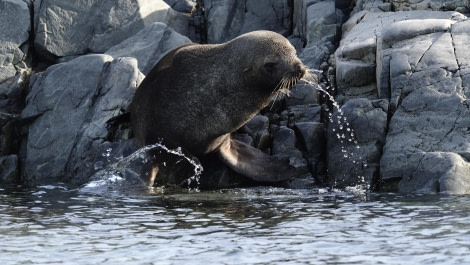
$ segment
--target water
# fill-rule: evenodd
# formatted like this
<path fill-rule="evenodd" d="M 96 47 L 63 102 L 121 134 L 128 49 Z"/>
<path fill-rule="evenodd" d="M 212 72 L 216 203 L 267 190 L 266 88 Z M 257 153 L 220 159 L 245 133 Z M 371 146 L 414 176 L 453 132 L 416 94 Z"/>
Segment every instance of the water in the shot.
<path fill-rule="evenodd" d="M 86 190 L 89 192 L 99 192 L 104 189 L 107 189 L 109 184 L 116 189 L 123 185 L 128 186 L 141 186 L 143 183 L 140 177 L 142 170 L 142 166 L 147 163 L 151 163 L 151 157 L 148 157 L 148 151 L 155 151 L 165 155 L 171 154 L 179 159 L 172 161 L 171 159 L 168 163 L 164 162 L 162 166 L 166 166 L 173 163 L 177 166 L 184 166 L 182 161 L 186 161 L 189 167 L 193 168 L 193 174 L 186 181 L 188 186 L 199 186 L 199 179 L 203 169 L 202 165 L 197 161 L 189 157 L 183 152 L 181 148 L 170 149 L 161 143 L 150 144 L 139 149 L 127 157 L 115 157 L 112 159 L 111 153 L 112 149 L 108 149 L 107 152 L 102 155 L 108 159 L 108 162 L 118 161 L 110 164 L 103 168 L 103 165 L 95 166 L 97 172 L 90 177 L 89 183 L 85 184 L 82 190 Z"/>
<path fill-rule="evenodd" d="M 335 135 L 339 142 L 343 145 L 342 150 L 345 158 L 349 158 L 355 156 L 349 152 L 345 150 L 344 144 L 347 142 L 356 144 L 356 148 L 360 148 L 357 141 L 355 137 L 354 129 L 352 128 L 339 104 L 334 97 L 328 90 L 333 88 L 329 86 L 325 88 L 320 85 L 317 81 L 318 77 L 312 77 L 315 76 L 321 76 L 323 73 L 323 71 L 313 69 L 309 69 L 307 77 L 300 79 L 302 80 L 315 88 L 323 93 L 322 95 L 327 102 L 331 104 L 333 109 L 325 109 L 328 113 L 328 121 L 330 126 L 332 126 L 332 131 Z M 334 116 L 334 109 L 338 112 Z M 327 79 L 327 83 L 331 83 L 331 81 Z"/>
<path fill-rule="evenodd" d="M 268 187 L 197 192 L 183 189 L 137 188 L 97 194 L 68 189 L 65 185 L 55 184 L 28 188 L 16 187 L 0 189 L 0 264 L 432 264 L 470 264 L 470 197 L 463 196 L 378 194 L 369 194 L 357 188 L 351 188 L 347 191 L 327 191 L 322 189 L 292 190 Z"/>
<path fill-rule="evenodd" d="M 356 183 L 367 185 L 368 190 L 373 182 L 364 174 L 368 167 L 367 159 L 361 155 L 360 145 L 356 137 L 354 128 L 348 120 L 347 115 L 336 100 L 333 94 L 334 89 L 327 84 L 332 84 L 328 74 L 324 75 L 323 71 L 313 69 L 309 69 L 306 76 L 302 80 L 310 85 L 320 92 L 324 103 L 328 103 L 322 105 L 324 110 L 328 115 L 328 119 L 322 122 L 326 123 L 329 128 L 328 132 L 335 136 L 342 155 L 342 159 L 341 164 L 349 164 L 353 166 L 349 173 L 353 175 Z M 323 83 L 318 83 L 318 76 L 322 76 L 327 80 Z"/>

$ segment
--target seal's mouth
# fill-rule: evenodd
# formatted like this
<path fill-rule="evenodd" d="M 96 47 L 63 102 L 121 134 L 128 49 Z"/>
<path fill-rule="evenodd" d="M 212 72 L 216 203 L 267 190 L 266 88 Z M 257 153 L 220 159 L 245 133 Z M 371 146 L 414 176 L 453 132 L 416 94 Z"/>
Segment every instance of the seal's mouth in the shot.
<path fill-rule="evenodd" d="M 283 94 L 289 96 L 290 94 L 290 89 L 302 78 L 307 74 L 308 74 L 307 67 L 306 67 L 302 64 L 297 64 L 294 71 L 286 73 L 272 92 L 273 93 L 279 93 L 276 96 L 276 99 L 279 94 Z"/>
<path fill-rule="evenodd" d="M 290 97 L 291 88 L 297 84 L 301 79 L 308 82 L 317 82 L 314 73 L 304 65 L 300 63 L 296 65 L 296 66 L 294 71 L 286 73 L 278 84 L 272 92 L 274 94 L 276 94 L 272 103 L 271 110 L 275 103 L 278 99 L 282 99 L 284 95 Z"/>

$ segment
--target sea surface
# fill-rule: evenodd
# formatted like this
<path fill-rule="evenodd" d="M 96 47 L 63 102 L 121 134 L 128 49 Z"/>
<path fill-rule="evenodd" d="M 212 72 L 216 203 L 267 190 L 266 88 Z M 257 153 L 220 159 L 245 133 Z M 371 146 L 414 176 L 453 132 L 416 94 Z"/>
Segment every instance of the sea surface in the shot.
<path fill-rule="evenodd" d="M 205 191 L 182 189 L 131 187 L 115 187 L 109 184 L 93 189 L 71 189 L 60 183 L 32 187 L 14 186 L 0 188 L 0 264 L 228 264 L 470 264 L 470 196 L 432 195 L 410 195 L 387 193 L 371 193 L 352 187 L 345 190 L 307 189 L 289 189 L 266 187 Z"/>

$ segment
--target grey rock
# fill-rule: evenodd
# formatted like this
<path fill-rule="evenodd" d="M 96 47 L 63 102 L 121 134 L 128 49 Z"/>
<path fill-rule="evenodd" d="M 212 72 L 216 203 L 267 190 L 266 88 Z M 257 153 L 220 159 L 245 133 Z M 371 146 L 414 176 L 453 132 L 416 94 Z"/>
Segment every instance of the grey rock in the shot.
<path fill-rule="evenodd" d="M 321 64 L 327 60 L 330 53 L 332 53 L 335 48 L 334 42 L 336 41 L 340 26 L 344 15 L 340 10 L 335 8 L 335 1 L 323 1 L 301 0 L 294 1 L 293 28 L 293 35 L 305 40 L 306 47 L 299 53 L 299 57 L 310 69 L 318 69 Z"/>
<path fill-rule="evenodd" d="M 287 107 L 298 105 L 317 104 L 321 103 L 320 102 L 319 98 L 318 91 L 313 85 L 308 84 L 304 82 L 300 82 L 294 86 L 290 91 L 290 95 L 284 98 Z"/>
<path fill-rule="evenodd" d="M 165 0 L 166 3 L 171 7 L 177 11 L 185 13 L 191 13 L 194 9 L 196 5 L 196 0 Z"/>
<path fill-rule="evenodd" d="M 307 105 L 297 105 L 288 107 L 287 110 L 283 111 L 280 116 L 282 124 L 281 125 L 292 127 L 299 122 L 315 122 L 313 121 L 320 122 L 321 120 L 321 106 L 314 104 Z"/>
<path fill-rule="evenodd" d="M 259 1 L 255 0 L 239 1 L 233 1 L 216 0 L 212 1 L 204 1 L 204 5 L 207 24 L 207 38 L 209 43 L 220 43 L 225 42 L 235 37 L 248 32 L 261 29 L 270 30 L 286 35 L 291 25 L 290 19 L 291 11 L 287 0 L 275 0 Z"/>
<path fill-rule="evenodd" d="M 139 69 L 145 76 L 153 67 L 166 53 L 183 44 L 191 43 L 190 39 L 176 32 L 165 24 L 157 22 L 147 26 L 136 34 L 106 51 L 105 54 L 109 54 L 115 58 L 122 57 L 132 57 L 137 58 Z"/>
<path fill-rule="evenodd" d="M 18 162 L 18 158 L 17 155 L 10 155 L 6 156 L 0 156 L 0 182 L 9 183 L 13 183 L 18 180 L 19 172 Z"/>
<path fill-rule="evenodd" d="M 317 42 L 318 41 L 327 38 L 332 40 L 336 37 L 338 25 L 337 16 L 337 12 L 335 6 L 335 1 L 332 0 L 328 1 L 320 1 L 311 5 L 307 7 L 306 11 L 307 13 L 306 17 L 307 29 L 306 35 L 307 43 Z"/>
<path fill-rule="evenodd" d="M 325 129 L 323 124 L 318 122 L 296 122 L 294 129 L 297 133 L 299 139 L 304 147 L 306 151 L 307 157 L 310 160 L 319 160 L 324 152 L 326 143 L 325 134 Z"/>
<path fill-rule="evenodd" d="M 293 7 L 293 35 L 304 38 L 308 44 L 327 39 L 331 40 L 336 37 L 339 28 L 342 22 L 344 15 L 341 10 L 336 8 L 336 1 L 330 0 L 326 1 L 310 0 L 294 0 Z"/>
<path fill-rule="evenodd" d="M 358 13 L 363 11 L 374 12 L 388 12 L 392 11 L 392 4 L 388 2 L 385 2 L 381 0 L 358 0 L 353 10 L 352 14 Z"/>
<path fill-rule="evenodd" d="M 414 71 L 420 71 L 436 61 L 435 58 L 429 56 L 439 56 L 439 60 L 442 67 L 446 67 L 450 70 L 458 68 L 451 42 L 450 33 L 442 34 L 449 31 L 451 27 L 456 21 L 447 19 L 427 19 L 423 20 L 409 20 L 396 22 L 384 28 L 383 35 L 378 41 L 378 68 L 377 75 L 379 96 L 382 98 L 388 98 L 392 97 L 393 109 L 395 109 L 399 99 L 397 93 L 404 84 L 399 84 L 404 81 L 405 76 Z M 404 51 L 412 46 L 413 52 L 408 51 Z M 398 86 L 392 93 L 391 86 Z M 403 48 L 397 48 L 400 44 L 405 44 Z M 432 52 L 427 52 L 428 49 L 432 49 Z M 417 70 L 413 66 L 418 66 Z M 436 39 L 438 43 L 434 43 Z M 438 40 L 441 36 L 443 38 Z"/>
<path fill-rule="evenodd" d="M 373 88 L 377 86 L 377 81 L 381 84 L 384 82 L 378 77 L 376 77 L 376 68 L 381 68 L 381 55 L 376 56 L 377 53 L 381 53 L 380 44 L 378 48 L 377 44 L 384 34 L 383 27 L 396 22 L 415 19 L 451 19 L 456 21 L 465 19 L 465 16 L 456 12 L 418 11 L 390 12 L 369 12 L 363 11 L 355 14 L 343 25 L 343 35 L 339 46 L 335 53 L 336 65 L 336 81 L 339 92 L 348 95 L 364 97 L 371 99 L 378 98 L 387 98 L 387 95 L 382 93 L 382 89 L 372 94 Z M 375 64 L 379 60 L 379 65 Z M 364 95 L 359 91 L 364 91 Z"/>
<path fill-rule="evenodd" d="M 29 2 L 16 0 L 0 0 L 0 181 L 8 183 L 12 183 L 18 180 L 19 175 L 18 158 L 16 154 L 19 143 L 19 138 L 16 134 L 15 125 L 19 119 L 17 114 L 21 111 L 23 100 L 23 95 L 30 71 L 29 52 L 29 32 L 31 28 L 30 7 Z"/>
<path fill-rule="evenodd" d="M 29 52 L 29 47 L 28 42 L 31 25 L 30 10 L 28 4 L 24 1 L 0 0 L 0 7 L 1 12 L 0 21 L 0 109 L 7 112 L 19 112 L 17 105 L 22 101 L 21 96 L 25 82 L 28 77 L 30 70 L 29 62 L 27 56 Z"/>
<path fill-rule="evenodd" d="M 290 161 L 290 165 L 296 168 L 296 175 L 299 177 L 307 173 L 308 173 L 308 166 L 307 162 L 303 157 L 302 152 L 296 148 L 296 136 L 294 130 L 283 126 L 282 125 L 275 134 L 273 139 L 272 150 L 272 155 L 282 158 L 288 158 Z"/>
<path fill-rule="evenodd" d="M 253 137 L 246 133 L 235 133 L 231 135 L 233 138 L 246 144 L 251 146 L 255 146 Z"/>
<path fill-rule="evenodd" d="M 90 52 L 98 53 L 103 52 L 133 35 L 148 25 L 154 22 L 163 22 L 182 34 L 187 35 L 188 25 L 188 17 L 171 9 L 163 0 L 123 1 L 101 1 L 97 0 L 65 2 L 60 0 L 42 0 L 38 11 L 35 29 L 35 46 L 38 52 L 44 57 L 52 59 L 59 57 L 84 54 Z"/>
<path fill-rule="evenodd" d="M 2 0 L 0 3 L 0 10 L 2 10 L 2 16 L 0 16 L 0 38 L 2 50 L 9 47 L 2 47 L 7 44 L 11 44 L 13 48 L 21 50 L 20 46 L 26 43 L 29 39 L 29 32 L 31 24 L 29 5 L 25 1 L 11 0 Z M 13 58 L 9 61 L 5 61 L 8 63 L 16 63 L 22 58 Z M 5 63 L 2 59 L 2 67 Z"/>
<path fill-rule="evenodd" d="M 15 130 L 15 125 L 18 120 L 18 115 L 8 114 L 0 112 L 0 156 L 5 156 L 14 153 L 14 145 L 18 143 L 17 138 L 14 132 Z"/>
<path fill-rule="evenodd" d="M 310 176 L 312 176 L 316 179 L 322 182 L 324 181 L 325 170 L 325 166 L 324 159 L 326 151 L 326 144 L 325 129 L 323 123 L 313 122 L 299 122 L 295 124 L 294 129 L 297 135 L 298 143 L 301 147 L 297 149 L 304 151 L 303 152 L 303 158 L 307 161 L 310 172 Z"/>
<path fill-rule="evenodd" d="M 330 119 L 327 136 L 328 146 L 328 177 L 330 183 L 334 183 L 339 187 L 352 186 L 362 184 L 369 186 L 374 185 L 379 173 L 378 171 L 381 152 L 385 140 L 387 125 L 387 102 L 384 100 L 374 102 L 364 98 L 350 99 L 340 109 L 335 111 Z"/>
<path fill-rule="evenodd" d="M 308 1 L 302 0 L 293 0 L 293 10 L 292 19 L 293 35 L 297 37 L 302 37 L 300 38 L 306 39 L 306 14 L 308 14 L 304 11 L 306 10 L 306 5 Z"/>
<path fill-rule="evenodd" d="M 430 20 L 432 21 L 420 21 L 421 25 L 408 25 L 405 29 L 409 38 L 390 38 L 383 50 L 384 57 L 389 55 L 391 60 L 385 60 L 382 69 L 391 68 L 390 72 L 383 71 L 382 76 L 388 77 L 390 81 L 392 116 L 389 124 L 389 128 L 381 162 L 381 177 L 383 181 L 401 180 L 398 189 L 405 192 L 426 192 L 444 191 L 448 193 L 461 193 L 465 186 L 459 188 L 451 183 L 470 183 L 468 168 L 466 164 L 468 151 L 470 119 L 468 77 L 470 65 L 470 57 L 468 53 L 468 47 L 470 31 L 470 21 Z M 427 167 L 432 165 L 433 174 L 417 175 L 417 171 L 423 172 L 428 169 L 423 168 L 424 159 Z M 395 32 L 402 23 L 389 25 L 395 35 L 404 36 L 403 31 Z M 436 179 L 446 185 L 436 185 Z M 418 183 L 427 183 L 420 188 Z"/>
<path fill-rule="evenodd" d="M 470 173 L 469 153 L 462 155 L 452 152 L 425 152 L 421 153 L 414 153 L 410 158 L 419 158 L 419 162 L 416 166 L 415 170 L 409 175 L 402 179 L 399 184 L 399 188 L 400 192 L 417 193 L 433 193 L 438 192 L 452 194 L 468 194 L 470 191 L 470 182 L 469 171 Z"/>
<path fill-rule="evenodd" d="M 272 153 L 274 154 L 285 153 L 291 151 L 296 150 L 296 138 L 295 133 L 292 129 L 285 127 L 281 127 L 278 132 L 274 135 Z"/>
<path fill-rule="evenodd" d="M 329 55 L 334 51 L 335 47 L 330 41 L 325 40 L 322 40 L 309 43 L 307 45 L 302 51 L 299 55 L 299 59 L 301 59 L 303 63 L 311 69 L 319 69 L 320 65 L 324 62 L 328 60 Z"/>
<path fill-rule="evenodd" d="M 254 146 L 262 150 L 268 150 L 271 146 L 271 135 L 269 132 L 269 118 L 263 115 L 258 114 L 249 121 L 245 126 L 249 132 L 249 133 L 253 138 L 253 142 Z"/>
<path fill-rule="evenodd" d="M 47 178 L 72 178 L 82 173 L 89 176 L 93 166 L 93 160 L 97 151 L 106 140 L 107 135 L 105 123 L 108 119 L 127 109 L 131 98 L 137 86 L 143 78 L 137 67 L 136 59 L 129 58 L 121 58 L 114 60 L 110 55 L 89 55 L 80 57 L 69 62 L 52 66 L 44 72 L 33 76 L 31 84 L 31 91 L 27 98 L 27 105 L 21 115 L 23 119 L 32 120 L 28 126 L 28 136 L 24 161 L 24 177 L 28 180 L 39 180 Z"/>
<path fill-rule="evenodd" d="M 460 12 L 465 13 L 469 12 L 470 5 L 467 0 L 456 0 L 452 1 L 438 0 L 427 0 L 419 1 L 401 0 L 396 1 L 392 1 L 391 3 L 393 10 L 401 11 L 416 10 L 424 10 L 445 11 L 449 11 L 451 10 Z"/>
<path fill-rule="evenodd" d="M 97 146 L 95 156 L 93 162 L 93 170 L 99 170 L 104 169 L 108 166 L 121 161 L 124 157 L 128 157 L 132 155 L 135 151 L 139 149 L 138 145 L 134 138 L 127 140 L 123 140 L 112 142 L 106 141 Z M 138 164 L 138 165 L 131 168 L 134 172 L 140 172 L 142 164 Z M 80 174 L 84 180 L 87 177 L 86 174 Z M 140 162 L 143 161 L 136 158 L 134 162 Z M 87 171 L 88 176 L 91 174 Z"/>

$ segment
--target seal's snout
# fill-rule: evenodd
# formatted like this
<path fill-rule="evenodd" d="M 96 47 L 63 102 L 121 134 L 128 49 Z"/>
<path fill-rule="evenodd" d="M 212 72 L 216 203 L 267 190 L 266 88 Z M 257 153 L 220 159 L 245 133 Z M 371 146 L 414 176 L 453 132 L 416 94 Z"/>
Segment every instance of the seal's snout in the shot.
<path fill-rule="evenodd" d="M 303 77 L 307 71 L 307 67 L 301 63 L 297 63 L 295 66 L 295 70 L 296 74 L 299 78 Z"/>

